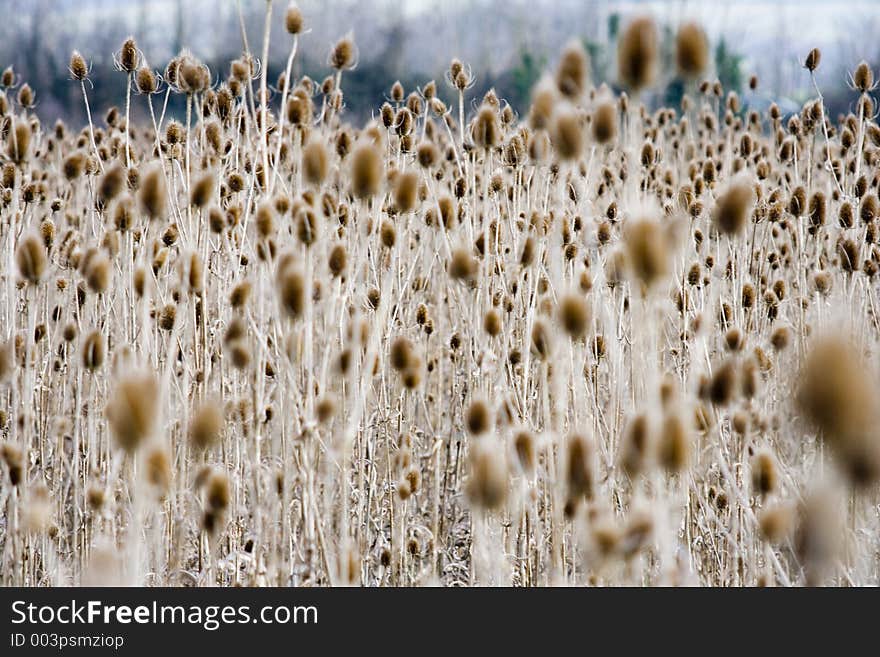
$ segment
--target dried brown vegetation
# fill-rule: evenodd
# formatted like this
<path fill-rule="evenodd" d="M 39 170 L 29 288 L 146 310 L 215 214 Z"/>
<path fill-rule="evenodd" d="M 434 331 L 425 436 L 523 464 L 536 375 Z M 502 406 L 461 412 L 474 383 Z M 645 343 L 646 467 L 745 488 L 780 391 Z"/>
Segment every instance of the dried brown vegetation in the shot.
<path fill-rule="evenodd" d="M 872 110 L 873 72 L 863 63 L 852 73 L 855 114 L 830 122 L 819 96 L 791 118 L 748 111 L 707 76 L 708 44 L 699 25 L 684 25 L 676 38 L 676 67 L 694 83 L 681 108 L 648 109 L 638 99 L 661 76 L 660 31 L 649 17 L 624 27 L 618 51 L 620 81 L 633 97 L 591 84 L 588 55 L 577 44 L 565 47 L 557 70 L 540 81 L 523 122 L 494 92 L 472 100 L 469 66 L 454 59 L 447 74 L 449 106 L 434 81 L 409 93 L 397 82 L 374 122 L 360 128 L 345 123 L 344 79 L 357 64 L 357 44 L 347 35 L 331 47 L 326 81 L 291 77 L 298 40 L 309 28 L 296 6 L 275 17 L 291 47 L 285 75 L 270 98 L 265 66 L 248 49 L 224 72 L 210 72 L 188 52 L 178 55 L 159 76 L 131 38 L 115 53 L 127 107 L 83 128 L 43 126 L 33 113 L 34 92 L 10 75 L 3 90 L 0 248 L 2 252 L 0 375 L 0 584 L 78 584 L 96 579 L 142 585 L 704 584 L 711 585 L 877 584 L 879 441 L 877 410 L 880 141 Z M 87 104 L 88 55 L 74 52 L 69 72 Z M 158 110 L 169 93 L 186 98 L 186 118 L 178 124 Z M 130 125 L 129 103 L 145 103 L 152 120 Z M 806 56 L 804 75 L 812 75 L 822 60 L 817 49 Z M 119 556 L 111 569 L 99 557 L 110 549 Z"/>

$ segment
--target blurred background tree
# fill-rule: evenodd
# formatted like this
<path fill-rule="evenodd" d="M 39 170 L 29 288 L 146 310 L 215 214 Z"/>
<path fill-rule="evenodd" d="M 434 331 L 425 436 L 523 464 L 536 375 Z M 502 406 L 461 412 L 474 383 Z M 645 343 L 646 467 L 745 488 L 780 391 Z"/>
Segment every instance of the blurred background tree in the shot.
<path fill-rule="evenodd" d="M 874 37 L 880 29 L 878 5 L 870 0 L 849 0 L 846 13 L 821 0 L 733 0 L 720 6 L 715 3 L 585 0 L 299 0 L 310 32 L 303 35 L 295 72 L 321 80 L 330 72 L 325 59 L 332 43 L 353 28 L 360 52 L 359 67 L 345 78 L 346 117 L 355 122 L 365 121 L 386 96 L 391 83 L 399 78 L 408 92 L 434 78 L 444 99 L 452 100 L 453 92 L 443 80 L 451 57 L 459 57 L 472 67 L 477 83 L 468 96 L 473 101 L 491 86 L 521 114 L 527 109 L 531 88 L 571 38 L 581 39 L 592 60 L 593 80 L 614 86 L 616 39 L 624 23 L 637 14 L 651 12 L 664 33 L 664 56 L 669 58 L 671 39 L 682 20 L 696 20 L 705 26 L 713 46 L 714 72 L 726 89 L 740 91 L 745 105 L 778 102 L 782 108 L 796 108 L 814 93 L 800 62 L 811 47 L 821 46 L 824 58 L 817 76 L 833 116 L 850 111 L 855 96 L 846 88 L 846 74 L 862 57 L 875 67 L 880 61 L 880 43 Z M 85 119 L 76 86 L 70 82 L 66 64 L 73 48 L 80 49 L 92 65 L 92 100 L 99 121 L 110 105 L 122 103 L 124 80 L 113 68 L 112 55 L 125 37 L 133 33 L 151 66 L 161 72 L 170 57 L 185 46 L 211 66 L 215 82 L 227 76 L 229 60 L 240 55 L 242 44 L 235 0 L 0 0 L 0 67 L 10 65 L 37 90 L 37 112 L 48 122 L 60 117 L 80 126 Z M 275 81 L 284 64 L 290 43 L 280 20 L 287 0 L 277 0 L 270 56 L 270 81 Z M 644 100 L 652 105 L 667 103 L 677 106 L 685 87 L 665 65 L 666 75 Z M 240 0 L 251 48 L 259 46 L 266 0 Z M 748 77 L 755 72 L 761 81 L 758 93 L 742 93 Z M 172 94 L 169 112 L 179 116 L 183 109 L 181 99 Z M 134 98 L 134 118 L 145 118 L 146 105 Z"/>

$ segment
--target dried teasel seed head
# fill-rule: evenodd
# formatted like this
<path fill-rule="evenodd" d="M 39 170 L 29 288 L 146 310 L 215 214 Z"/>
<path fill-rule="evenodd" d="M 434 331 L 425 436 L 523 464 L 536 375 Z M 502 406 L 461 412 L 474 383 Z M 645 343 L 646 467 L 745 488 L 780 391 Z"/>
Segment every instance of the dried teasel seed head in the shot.
<path fill-rule="evenodd" d="M 765 449 L 757 452 L 751 459 L 751 478 L 753 491 L 761 496 L 765 496 L 773 492 L 777 489 L 779 482 L 778 466 L 772 453 Z"/>
<path fill-rule="evenodd" d="M 447 267 L 447 271 L 452 279 L 463 280 L 468 280 L 473 278 L 476 274 L 479 268 L 478 262 L 474 259 L 466 248 L 458 248 L 453 251 Z"/>
<path fill-rule="evenodd" d="M 366 199 L 379 194 L 384 176 L 384 161 L 378 147 L 374 144 L 366 142 L 358 146 L 351 155 L 351 187 L 352 193 L 356 198 Z"/>
<path fill-rule="evenodd" d="M 572 40 L 564 49 L 557 69 L 556 84 L 558 89 L 561 94 L 573 100 L 578 99 L 585 91 L 589 78 L 589 58 L 580 41 Z"/>
<path fill-rule="evenodd" d="M 25 464 L 22 452 L 19 446 L 6 442 L 0 445 L 0 456 L 6 465 L 9 474 L 10 482 L 13 487 L 19 486 L 23 480 L 25 473 Z"/>
<path fill-rule="evenodd" d="M 137 90 L 139 94 L 149 95 L 155 93 L 158 88 L 158 83 L 156 75 L 149 67 L 144 66 L 138 69 L 135 80 Z"/>
<path fill-rule="evenodd" d="M 48 264 L 45 246 L 42 239 L 36 234 L 28 233 L 20 240 L 15 252 L 15 260 L 20 275 L 29 283 L 35 285 L 41 281 L 46 271 Z"/>
<path fill-rule="evenodd" d="M 592 444 L 584 434 L 573 434 L 568 437 L 566 445 L 566 494 L 570 503 L 578 504 L 581 499 L 592 499 L 596 482 L 595 450 Z"/>
<path fill-rule="evenodd" d="M 32 136 L 31 124 L 27 121 L 15 119 L 13 124 L 7 135 L 7 154 L 10 160 L 17 164 L 21 164 L 26 161 L 29 155 Z"/>
<path fill-rule="evenodd" d="M 755 200 L 754 190 L 751 184 L 742 179 L 732 182 L 717 200 L 713 212 L 714 225 L 721 233 L 732 236 L 741 233 L 749 221 Z"/>
<path fill-rule="evenodd" d="M 103 364 L 106 358 L 106 350 L 104 337 L 101 332 L 97 330 L 92 330 L 83 341 L 81 348 L 82 356 L 82 366 L 88 370 L 94 371 L 100 368 Z"/>
<path fill-rule="evenodd" d="M 618 77 L 622 84 L 631 89 L 636 91 L 646 88 L 652 84 L 656 75 L 659 48 L 657 30 L 654 21 L 647 17 L 633 19 L 625 29 L 618 41 L 617 57 Z"/>
<path fill-rule="evenodd" d="M 200 405 L 191 417 L 188 429 L 188 436 L 191 443 L 199 450 L 205 450 L 216 444 L 221 437 L 224 426 L 224 416 L 222 408 L 216 402 L 208 401 Z"/>
<path fill-rule="evenodd" d="M 214 194 L 216 179 L 213 173 L 209 172 L 201 176 L 194 184 L 190 196 L 190 201 L 193 206 L 199 208 L 204 208 L 210 203 Z"/>
<path fill-rule="evenodd" d="M 328 266 L 332 275 L 336 277 L 340 276 L 346 271 L 348 258 L 346 246 L 342 244 L 336 244 L 331 248 L 328 260 Z"/>
<path fill-rule="evenodd" d="M 280 273 L 277 284 L 280 303 L 282 308 L 289 317 L 293 319 L 297 319 L 301 317 L 305 308 L 306 298 L 306 288 L 305 277 L 299 269 L 289 266 Z"/>
<path fill-rule="evenodd" d="M 392 341 L 390 348 L 389 355 L 391 367 L 397 371 L 403 371 L 409 368 L 413 360 L 414 356 L 412 345 L 408 339 L 402 336 L 399 336 Z"/>
<path fill-rule="evenodd" d="M 536 467 L 537 460 L 536 439 L 533 433 L 527 430 L 520 430 L 515 433 L 514 438 L 514 447 L 520 467 L 524 473 L 530 476 L 534 474 Z"/>
<path fill-rule="evenodd" d="M 648 469 L 654 457 L 655 443 L 655 436 L 650 418 L 645 413 L 639 413 L 632 417 L 626 426 L 621 447 L 620 463 L 624 470 L 630 478 L 634 478 Z"/>
<path fill-rule="evenodd" d="M 823 438 L 837 456 L 845 472 L 855 485 L 867 485 L 877 480 L 880 475 L 880 433 L 877 429 L 877 407 L 874 399 L 875 389 L 873 376 L 866 367 L 862 353 L 847 337 L 827 336 L 819 339 L 813 344 L 798 375 L 797 402 L 805 417 L 820 431 Z"/>
<path fill-rule="evenodd" d="M 808 54 L 804 62 L 804 67 L 812 73 L 816 71 L 819 66 L 821 59 L 821 51 L 817 48 L 812 48 Z"/>
<path fill-rule="evenodd" d="M 475 399 L 468 407 L 465 416 L 465 424 L 468 431 L 472 436 L 477 437 L 482 435 L 490 431 L 492 424 L 492 414 L 486 401 L 481 399 Z"/>
<path fill-rule="evenodd" d="M 285 15 L 285 28 L 289 35 L 297 35 L 301 33 L 303 29 L 304 21 L 302 13 L 300 9 L 296 3 L 292 2 L 288 6 Z"/>
<path fill-rule="evenodd" d="M 398 175 L 395 183 L 394 194 L 394 201 L 396 209 L 401 213 L 405 213 L 412 212 L 416 207 L 418 196 L 419 176 L 413 172 L 406 172 Z"/>
<path fill-rule="evenodd" d="M 98 201 L 98 207 L 102 209 L 107 208 L 112 201 L 124 190 L 126 183 L 126 173 L 124 168 L 120 165 L 116 165 L 107 169 L 99 181 L 97 193 Z"/>
<path fill-rule="evenodd" d="M 557 111 L 552 124 L 552 143 L 561 159 L 566 160 L 575 160 L 580 156 L 583 149 L 584 138 L 581 118 L 577 112 L 571 108 L 563 107 Z"/>
<path fill-rule="evenodd" d="M 500 144 L 501 136 L 501 130 L 497 108 L 485 102 L 480 108 L 473 123 L 471 131 L 471 136 L 476 146 L 485 149 L 491 149 L 496 147 Z"/>
<path fill-rule="evenodd" d="M 624 230 L 624 239 L 627 263 L 635 278 L 645 289 L 650 289 L 666 278 L 671 268 L 671 249 L 664 226 L 652 219 L 636 219 L 626 223 Z"/>
<path fill-rule="evenodd" d="M 694 78 L 703 74 L 707 70 L 710 55 L 708 40 L 704 31 L 697 23 L 689 22 L 680 27 L 676 37 L 676 63 L 679 74 L 686 78 Z"/>
<path fill-rule="evenodd" d="M 594 113 L 592 119 L 592 136 L 594 141 L 601 145 L 609 144 L 616 139 L 618 128 L 618 117 L 616 104 L 610 101 L 599 103 Z"/>
<path fill-rule="evenodd" d="M 160 390 L 158 382 L 153 374 L 144 372 L 130 375 L 116 382 L 111 393 L 110 399 L 105 409 L 105 413 L 112 433 L 118 445 L 127 452 L 133 452 L 153 434 L 159 407 Z"/>
<path fill-rule="evenodd" d="M 157 164 L 150 166 L 142 177 L 140 186 L 138 190 L 138 199 L 141 210 L 149 219 L 154 220 L 164 219 L 167 215 L 168 197 L 164 174 L 161 164 Z"/>
<path fill-rule="evenodd" d="M 133 37 L 129 37 L 123 43 L 117 56 L 117 63 L 121 71 L 128 73 L 135 72 L 139 64 L 139 54 L 136 43 Z"/>
<path fill-rule="evenodd" d="M 852 82 L 854 87 L 863 94 L 874 88 L 874 75 L 872 70 L 868 63 L 863 60 L 858 65 L 852 74 Z"/>
<path fill-rule="evenodd" d="M 582 296 L 574 293 L 566 294 L 560 301 L 559 306 L 559 320 L 560 324 L 573 340 L 579 340 L 585 335 L 589 327 L 591 319 L 590 309 Z"/>
<path fill-rule="evenodd" d="M 315 139 L 309 142 L 303 151 L 303 172 L 306 182 L 315 187 L 320 187 L 327 176 L 329 164 L 327 150 L 322 141 Z"/>
<path fill-rule="evenodd" d="M 666 415 L 663 420 L 660 431 L 658 449 L 658 456 L 660 464 L 670 473 L 680 472 L 686 468 L 690 460 L 691 444 L 690 425 L 683 414 L 673 412 Z"/>
<path fill-rule="evenodd" d="M 331 51 L 329 59 L 329 65 L 336 70 L 341 70 L 353 68 L 357 62 L 357 49 L 352 35 L 348 34 L 337 42 Z"/>
<path fill-rule="evenodd" d="M 71 55 L 69 66 L 69 70 L 73 79 L 79 81 L 85 80 L 88 75 L 88 66 L 84 58 L 79 51 L 74 50 Z"/>
<path fill-rule="evenodd" d="M 467 486 L 467 491 L 470 501 L 478 508 L 489 511 L 498 509 L 504 505 L 508 497 L 509 475 L 508 468 L 504 453 L 499 450 L 488 441 L 481 441 L 471 449 L 470 459 L 471 471 Z"/>

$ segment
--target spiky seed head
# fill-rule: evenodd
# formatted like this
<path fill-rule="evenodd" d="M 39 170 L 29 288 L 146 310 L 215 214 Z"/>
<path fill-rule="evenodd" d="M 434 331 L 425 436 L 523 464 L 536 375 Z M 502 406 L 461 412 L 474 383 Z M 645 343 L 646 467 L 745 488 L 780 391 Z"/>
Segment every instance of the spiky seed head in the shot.
<path fill-rule="evenodd" d="M 473 278 L 479 269 L 479 265 L 466 248 L 457 248 L 452 253 L 447 270 L 451 278 L 458 280 L 467 280 Z"/>
<path fill-rule="evenodd" d="M 468 497 L 474 505 L 486 511 L 497 510 L 505 504 L 508 495 L 509 475 L 505 454 L 489 441 L 481 441 L 471 450 L 471 472 L 467 487 Z"/>
<path fill-rule="evenodd" d="M 557 71 L 556 80 L 557 87 L 560 93 L 572 100 L 577 100 L 584 92 L 588 83 L 589 75 L 589 58 L 580 41 L 574 39 L 564 48 Z"/>
<path fill-rule="evenodd" d="M 676 39 L 676 62 L 679 74 L 683 77 L 692 79 L 701 75 L 706 71 L 709 60 L 709 46 L 707 37 L 700 25 L 694 22 L 688 22 L 680 27 Z"/>
<path fill-rule="evenodd" d="M 41 238 L 37 234 L 28 233 L 20 240 L 15 253 L 15 259 L 20 275 L 29 283 L 33 285 L 40 283 L 47 269 L 47 257 L 45 247 Z"/>
<path fill-rule="evenodd" d="M 592 119 L 592 136 L 595 142 L 601 145 L 608 144 L 616 139 L 618 127 L 618 117 L 616 104 L 610 100 L 599 104 L 594 113 Z"/>
<path fill-rule="evenodd" d="M 732 236 L 742 233 L 750 218 L 755 199 L 753 186 L 743 179 L 738 179 L 731 183 L 725 192 L 717 199 L 713 214 L 714 225 L 721 233 Z"/>
<path fill-rule="evenodd" d="M 536 448 L 536 440 L 534 434 L 530 431 L 524 429 L 516 432 L 514 436 L 514 447 L 518 461 L 522 470 L 526 475 L 531 476 L 535 470 L 537 461 Z"/>
<path fill-rule="evenodd" d="M 626 223 L 624 231 L 624 236 L 627 262 L 635 279 L 646 289 L 650 289 L 666 278 L 671 267 L 671 246 L 668 242 L 667 233 L 664 226 L 652 219 L 638 219 Z"/>
<path fill-rule="evenodd" d="M 135 80 L 138 93 L 148 95 L 155 93 L 157 91 L 158 85 L 156 75 L 153 70 L 146 66 L 144 66 L 138 69 Z"/>
<path fill-rule="evenodd" d="M 618 62 L 618 75 L 622 84 L 636 92 L 651 85 L 656 75 L 658 55 L 658 38 L 656 26 L 653 20 L 647 16 L 635 19 L 628 25 L 619 39 L 617 52 Z"/>
<path fill-rule="evenodd" d="M 594 461 L 595 457 L 593 445 L 584 434 L 573 434 L 568 437 L 566 448 L 566 484 L 568 501 L 577 504 L 582 498 L 591 499 L 593 495 L 596 481 L 595 465 Z"/>
<path fill-rule="evenodd" d="M 101 332 L 97 330 L 93 330 L 87 335 L 82 344 L 82 364 L 87 370 L 94 371 L 100 368 L 104 363 L 106 356 L 106 350 L 104 338 Z"/>
<path fill-rule="evenodd" d="M 852 75 L 852 81 L 855 88 L 862 93 L 866 93 L 872 89 L 874 85 L 874 75 L 872 70 L 866 61 L 862 60 L 858 65 Z"/>
<path fill-rule="evenodd" d="M 812 73 L 816 71 L 819 66 L 821 59 L 821 51 L 817 48 L 812 48 L 808 54 L 804 62 L 804 67 Z"/>
<path fill-rule="evenodd" d="M 281 274 L 278 280 L 278 290 L 281 307 L 290 318 L 297 319 L 301 317 L 305 308 L 306 298 L 306 289 L 305 278 L 302 272 L 293 266 L 288 266 Z"/>
<path fill-rule="evenodd" d="M 216 403 L 212 401 L 206 401 L 200 405 L 191 417 L 188 432 L 190 441 L 198 450 L 205 450 L 216 444 L 220 439 L 224 426 L 224 417 L 222 408 Z"/>
<path fill-rule="evenodd" d="M 380 192 L 384 174 L 384 161 L 378 147 L 372 143 L 367 141 L 360 144 L 353 152 L 351 156 L 351 187 L 353 195 L 360 199 L 366 199 L 374 196 Z"/>
<path fill-rule="evenodd" d="M 541 320 L 537 320 L 533 325 L 531 336 L 531 348 L 539 359 L 546 362 L 550 357 L 552 353 L 552 335 L 550 329 L 545 322 Z"/>
<path fill-rule="evenodd" d="M 658 456 L 660 464 L 670 473 L 680 472 L 686 468 L 690 460 L 691 444 L 690 425 L 683 414 L 676 412 L 671 412 L 663 418 L 659 437 Z"/>
<path fill-rule="evenodd" d="M 115 385 L 105 412 L 112 433 L 118 445 L 127 452 L 133 452 L 152 435 L 156 422 L 160 393 L 159 385 L 154 375 L 147 372 L 143 372 L 130 375 L 118 381 Z"/>
<path fill-rule="evenodd" d="M 644 413 L 638 413 L 630 419 L 625 429 L 621 449 L 620 463 L 629 477 L 633 478 L 646 471 L 651 464 L 655 454 L 655 436 L 650 418 Z"/>
<path fill-rule="evenodd" d="M 572 107 L 562 107 L 557 112 L 553 120 L 552 139 L 553 145 L 560 158 L 564 160 L 575 160 L 580 157 L 583 147 L 584 138 L 583 133 L 583 126 L 580 115 Z"/>
<path fill-rule="evenodd" d="M 118 54 L 118 65 L 121 71 L 128 73 L 135 72 L 139 64 L 139 55 L 136 43 L 133 37 L 129 37 L 124 41 Z"/>
<path fill-rule="evenodd" d="M 846 473 L 855 485 L 866 485 L 880 478 L 880 433 L 877 429 L 877 408 L 874 398 L 876 388 L 872 375 L 865 363 L 865 357 L 848 338 L 841 336 L 826 336 L 817 340 L 808 353 L 803 366 L 798 375 L 797 401 L 806 418 L 821 431 L 821 435 L 838 457 Z"/>
<path fill-rule="evenodd" d="M 107 169 L 99 181 L 97 193 L 98 199 L 98 207 L 103 209 L 108 207 L 111 202 L 124 190 L 126 183 L 126 171 L 122 165 L 117 164 Z"/>
<path fill-rule="evenodd" d="M 303 152 L 303 172 L 306 182 L 315 187 L 320 188 L 327 175 L 329 166 L 327 150 L 323 142 L 317 138 L 309 141 Z"/>
<path fill-rule="evenodd" d="M 403 213 L 411 212 L 416 209 L 418 198 L 419 175 L 411 171 L 407 171 L 397 176 L 394 192 L 394 201 L 398 212 Z"/>
<path fill-rule="evenodd" d="M 762 508 L 758 516 L 759 529 L 762 537 L 769 543 L 774 545 L 782 543 L 789 537 L 793 530 L 795 522 L 795 517 L 792 509 L 789 505 L 781 504 Z"/>
<path fill-rule="evenodd" d="M 74 50 L 71 55 L 69 66 L 69 70 L 73 79 L 79 81 L 85 80 L 88 75 L 88 66 L 84 58 L 79 51 Z"/>
<path fill-rule="evenodd" d="M 483 325 L 484 331 L 491 337 L 497 337 L 500 333 L 502 328 L 500 315 L 496 309 L 493 308 L 488 310 L 484 316 Z"/>
<path fill-rule="evenodd" d="M 779 476 L 776 460 L 769 450 L 763 449 L 754 454 L 751 460 L 751 473 L 752 487 L 753 491 L 759 495 L 764 496 L 768 495 L 777 489 Z"/>
<path fill-rule="evenodd" d="M 164 173 L 159 163 L 150 166 L 142 177 L 141 184 L 138 191 L 138 199 L 142 211 L 149 219 L 154 220 L 164 219 L 167 213 L 167 194 Z"/>
<path fill-rule="evenodd" d="M 7 154 L 10 160 L 17 164 L 21 164 L 26 161 L 29 155 L 32 135 L 31 126 L 29 122 L 17 119 L 14 120 L 12 129 L 8 131 L 7 138 Z"/>
<path fill-rule="evenodd" d="M 492 421 L 492 414 L 486 401 L 482 399 L 473 400 L 467 409 L 465 417 L 465 422 L 468 432 L 473 436 L 477 437 L 486 433 L 491 429 Z"/>
<path fill-rule="evenodd" d="M 291 2 L 288 6 L 285 15 L 285 28 L 288 33 L 292 35 L 297 35 L 301 33 L 303 28 L 304 22 L 303 16 L 301 10 L 295 2 Z"/>
<path fill-rule="evenodd" d="M 483 149 L 492 149 L 496 147 L 500 144 L 501 136 L 501 130 L 497 108 L 485 102 L 480 108 L 474 121 L 471 132 L 471 136 L 476 146 Z"/>
<path fill-rule="evenodd" d="M 424 141 L 416 148 L 417 159 L 421 167 L 427 169 L 431 169 L 436 163 L 439 156 L 437 148 L 431 141 Z"/>
<path fill-rule="evenodd" d="M 331 274 L 335 277 L 339 277 L 345 272 L 347 265 L 347 252 L 346 247 L 342 244 L 336 244 L 331 248 L 328 260 L 328 264 Z"/>
<path fill-rule="evenodd" d="M 35 95 L 31 86 L 27 82 L 20 87 L 17 97 L 18 103 L 24 108 L 29 109 L 33 108 L 35 101 Z"/>
<path fill-rule="evenodd" d="M 329 63 L 331 67 L 337 70 L 341 70 L 353 68 L 356 64 L 357 60 L 357 49 L 352 35 L 348 34 L 342 38 L 334 45 L 329 58 Z"/>
<path fill-rule="evenodd" d="M 561 300 L 559 306 L 559 320 L 561 325 L 573 340 L 579 340 L 585 335 L 589 327 L 591 319 L 591 314 L 586 302 L 582 296 L 573 292 L 564 296 Z"/>

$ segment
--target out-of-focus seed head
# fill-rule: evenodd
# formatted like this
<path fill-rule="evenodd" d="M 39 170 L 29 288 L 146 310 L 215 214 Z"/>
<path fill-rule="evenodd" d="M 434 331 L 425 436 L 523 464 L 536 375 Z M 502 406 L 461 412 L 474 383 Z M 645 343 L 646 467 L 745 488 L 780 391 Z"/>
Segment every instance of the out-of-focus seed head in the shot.
<path fill-rule="evenodd" d="M 709 44 L 705 33 L 699 24 L 689 21 L 680 27 L 676 39 L 676 63 L 680 76 L 687 78 L 695 78 L 705 73 L 709 60 Z"/>
<path fill-rule="evenodd" d="M 38 235 L 30 233 L 20 239 L 15 252 L 15 260 L 20 275 L 29 283 L 33 285 L 39 284 L 47 270 L 48 264 L 45 246 Z"/>
<path fill-rule="evenodd" d="M 576 100 L 581 97 L 585 90 L 589 80 L 589 58 L 580 41 L 572 40 L 564 49 L 557 69 L 556 80 L 557 87 L 560 93 L 572 100 Z"/>
<path fill-rule="evenodd" d="M 732 236 L 736 235 L 742 232 L 749 221 L 755 201 L 754 190 L 751 184 L 743 179 L 733 181 L 717 200 L 713 212 L 714 225 L 721 233 Z"/>
<path fill-rule="evenodd" d="M 365 199 L 375 196 L 380 192 L 384 176 L 384 162 L 380 150 L 375 144 L 368 142 L 362 142 L 354 151 L 351 156 L 351 187 L 352 193 L 356 198 Z"/>
<path fill-rule="evenodd" d="M 71 55 L 69 66 L 69 70 L 73 79 L 79 81 L 85 80 L 89 72 L 88 66 L 84 57 L 75 49 Z"/>
<path fill-rule="evenodd" d="M 632 20 L 619 38 L 617 53 L 618 76 L 621 83 L 625 86 L 635 91 L 641 90 L 651 85 L 656 77 L 658 55 L 659 51 L 657 30 L 654 21 L 646 16 Z"/>
<path fill-rule="evenodd" d="M 152 373 L 143 372 L 132 374 L 116 382 L 111 392 L 110 400 L 104 410 L 112 433 L 119 447 L 129 453 L 133 452 L 153 434 L 156 423 L 161 391 L 157 380 Z"/>
<path fill-rule="evenodd" d="M 288 6 L 285 15 L 285 28 L 289 35 L 297 35 L 302 32 L 304 24 L 303 16 L 301 10 L 295 2 L 291 2 Z"/>
<path fill-rule="evenodd" d="M 352 69 L 357 64 L 357 49 L 352 34 L 348 34 L 339 40 L 334 46 L 331 51 L 329 59 L 329 65 L 336 70 Z"/>

